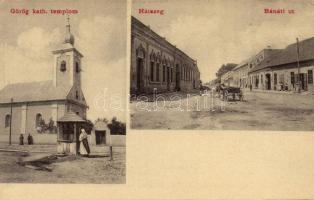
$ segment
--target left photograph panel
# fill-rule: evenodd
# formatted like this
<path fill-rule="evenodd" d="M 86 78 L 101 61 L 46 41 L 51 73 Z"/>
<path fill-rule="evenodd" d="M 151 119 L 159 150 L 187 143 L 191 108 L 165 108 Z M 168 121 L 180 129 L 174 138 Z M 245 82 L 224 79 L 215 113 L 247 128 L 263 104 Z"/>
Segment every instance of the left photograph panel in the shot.
<path fill-rule="evenodd" d="M 125 146 L 126 128 L 126 58 L 127 4 L 126 0 L 85 0 L 45 1 L 33 0 L 29 1 L 3 0 L 0 3 L 0 155 L 0 183 L 59 183 L 124 184 L 126 180 Z"/>

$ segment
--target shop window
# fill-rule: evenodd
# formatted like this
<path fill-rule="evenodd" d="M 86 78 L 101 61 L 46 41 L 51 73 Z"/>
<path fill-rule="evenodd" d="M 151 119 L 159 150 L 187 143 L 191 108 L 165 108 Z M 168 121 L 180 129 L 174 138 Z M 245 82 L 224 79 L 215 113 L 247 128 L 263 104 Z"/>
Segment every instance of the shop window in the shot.
<path fill-rule="evenodd" d="M 308 84 L 313 84 L 313 70 L 308 70 Z"/>
<path fill-rule="evenodd" d="M 295 79 L 295 75 L 294 72 L 289 73 L 291 74 L 291 84 L 294 85 L 295 81 L 294 83 Z"/>
<path fill-rule="evenodd" d="M 277 82 L 277 75 L 278 74 L 274 73 L 274 83 L 276 86 Z"/>
<path fill-rule="evenodd" d="M 279 78 L 279 82 L 280 84 L 284 84 L 284 74 L 280 74 Z"/>

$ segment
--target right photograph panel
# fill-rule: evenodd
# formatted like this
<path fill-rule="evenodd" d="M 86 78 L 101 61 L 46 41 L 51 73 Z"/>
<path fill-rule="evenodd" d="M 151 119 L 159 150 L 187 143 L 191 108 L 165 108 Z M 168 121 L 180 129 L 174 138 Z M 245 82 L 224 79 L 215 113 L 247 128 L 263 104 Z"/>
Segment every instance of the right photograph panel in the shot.
<path fill-rule="evenodd" d="M 243 0 L 235 2 L 231 1 L 201 0 L 192 1 L 188 0 L 175 0 L 171 1 L 163 0 L 132 0 L 131 30 L 130 103 L 130 125 L 132 129 L 160 129 L 189 130 L 193 129 L 210 130 L 259 130 L 282 131 L 314 131 L 314 103 L 313 99 L 314 89 L 313 81 L 314 59 L 314 24 L 313 15 L 314 5 L 312 1 L 289 1 Z"/>

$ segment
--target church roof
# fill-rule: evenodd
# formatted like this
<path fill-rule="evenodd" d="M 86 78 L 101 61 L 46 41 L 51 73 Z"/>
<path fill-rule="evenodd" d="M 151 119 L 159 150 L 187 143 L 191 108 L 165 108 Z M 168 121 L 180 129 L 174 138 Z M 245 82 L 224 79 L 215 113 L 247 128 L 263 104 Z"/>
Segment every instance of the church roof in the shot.
<path fill-rule="evenodd" d="M 67 113 L 62 117 L 58 119 L 58 122 L 85 122 L 85 120 L 78 115 L 73 112 L 69 112 Z"/>
<path fill-rule="evenodd" d="M 0 103 L 8 103 L 12 100 L 10 99 L 13 98 L 13 102 L 24 102 L 41 101 L 58 100 L 62 100 L 66 99 L 69 92 L 71 88 L 69 87 L 57 87 L 53 86 L 53 82 L 51 81 L 42 81 L 40 82 L 18 83 L 14 84 L 10 84 L 6 86 L 1 90 L 0 91 Z"/>

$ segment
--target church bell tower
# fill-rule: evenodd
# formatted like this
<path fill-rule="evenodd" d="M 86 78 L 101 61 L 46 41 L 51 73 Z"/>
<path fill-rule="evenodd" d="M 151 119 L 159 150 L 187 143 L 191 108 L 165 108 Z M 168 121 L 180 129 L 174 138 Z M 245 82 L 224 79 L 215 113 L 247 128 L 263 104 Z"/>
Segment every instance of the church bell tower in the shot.
<path fill-rule="evenodd" d="M 80 91 L 81 85 L 81 74 L 82 64 L 81 60 L 83 56 L 74 46 L 75 39 L 71 31 L 69 15 L 67 18 L 67 22 L 65 30 L 65 37 L 63 43 L 58 46 L 53 52 L 54 56 L 54 63 L 53 84 L 55 87 L 76 88 L 77 91 Z"/>

